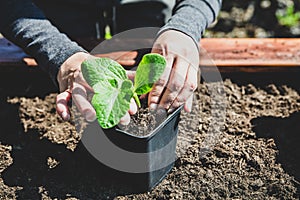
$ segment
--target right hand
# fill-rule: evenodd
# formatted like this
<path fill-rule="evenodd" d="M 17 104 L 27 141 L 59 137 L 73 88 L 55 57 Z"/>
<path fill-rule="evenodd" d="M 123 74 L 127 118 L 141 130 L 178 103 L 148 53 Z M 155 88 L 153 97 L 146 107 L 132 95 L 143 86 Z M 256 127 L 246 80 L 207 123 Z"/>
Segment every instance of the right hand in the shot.
<path fill-rule="evenodd" d="M 197 46 L 191 37 L 179 31 L 173 30 L 167 30 L 160 35 L 156 40 L 153 46 L 152 52 L 161 54 L 166 57 L 167 65 L 165 71 L 161 77 L 154 85 L 152 90 L 150 91 L 148 101 L 150 109 L 162 108 L 170 112 L 174 111 L 178 107 L 184 104 L 185 111 L 190 112 L 192 108 L 193 92 L 196 90 L 198 82 L 199 60 L 199 52 Z"/>

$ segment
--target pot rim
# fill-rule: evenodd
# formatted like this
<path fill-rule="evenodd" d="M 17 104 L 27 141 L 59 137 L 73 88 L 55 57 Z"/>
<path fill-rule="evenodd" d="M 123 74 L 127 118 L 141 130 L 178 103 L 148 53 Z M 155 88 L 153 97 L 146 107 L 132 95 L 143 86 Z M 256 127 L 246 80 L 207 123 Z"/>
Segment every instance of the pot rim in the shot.
<path fill-rule="evenodd" d="M 120 129 L 116 127 L 114 127 L 116 131 L 120 132 L 129 136 L 139 139 L 145 139 L 149 140 L 150 139 L 155 135 L 156 135 L 157 132 L 166 124 L 178 114 L 179 114 L 182 109 L 183 109 L 184 105 L 182 105 L 179 107 L 172 113 L 162 122 L 161 122 L 159 126 L 158 126 L 148 134 L 147 135 L 143 135 L 141 136 L 132 134 L 126 131 Z"/>

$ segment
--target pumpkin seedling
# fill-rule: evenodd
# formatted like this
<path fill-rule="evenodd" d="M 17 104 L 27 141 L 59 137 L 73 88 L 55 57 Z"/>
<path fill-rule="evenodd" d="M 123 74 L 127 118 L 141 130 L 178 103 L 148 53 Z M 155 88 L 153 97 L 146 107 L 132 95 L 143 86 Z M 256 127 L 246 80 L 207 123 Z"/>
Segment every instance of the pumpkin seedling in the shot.
<path fill-rule="evenodd" d="M 129 110 L 131 97 L 132 99 L 133 97 L 140 108 L 140 103 L 138 95 L 146 94 L 151 91 L 153 85 L 161 76 L 166 66 L 166 61 L 164 57 L 155 53 L 150 53 L 144 55 L 138 66 L 134 80 L 134 83 L 127 77 L 125 69 L 120 64 L 113 60 L 108 58 L 94 58 L 86 60 L 81 64 L 81 68 L 83 76 L 87 82 L 94 90 L 94 95 L 91 102 L 96 112 L 98 122 L 102 128 L 111 128 L 118 124 L 120 120 L 126 113 Z"/>

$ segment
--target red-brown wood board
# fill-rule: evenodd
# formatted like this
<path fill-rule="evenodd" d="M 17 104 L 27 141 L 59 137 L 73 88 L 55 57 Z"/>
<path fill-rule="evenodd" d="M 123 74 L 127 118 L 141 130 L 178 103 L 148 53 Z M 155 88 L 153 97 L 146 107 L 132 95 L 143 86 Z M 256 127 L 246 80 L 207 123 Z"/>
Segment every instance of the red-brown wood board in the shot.
<path fill-rule="evenodd" d="M 210 67 L 216 65 L 221 71 L 244 71 L 248 72 L 267 71 L 277 71 L 296 70 L 300 71 L 300 39 L 296 38 L 267 38 L 263 39 L 259 38 L 203 38 L 200 43 L 201 49 L 200 63 L 203 68 L 209 70 L 214 68 Z M 37 66 L 35 60 L 26 55 L 22 50 L 5 39 L 1 37 L 0 42 L 0 66 Z"/>
<path fill-rule="evenodd" d="M 210 39 L 202 39 L 201 44 L 202 49 L 204 52 L 204 57 L 203 55 L 201 65 L 210 65 L 213 63 L 206 58 L 210 58 L 216 66 L 223 71 L 246 71 L 250 72 L 254 71 L 262 71 L 291 70 L 300 69 L 300 39 L 296 38 L 263 38 L 265 39 L 257 38 L 214 38 Z"/>

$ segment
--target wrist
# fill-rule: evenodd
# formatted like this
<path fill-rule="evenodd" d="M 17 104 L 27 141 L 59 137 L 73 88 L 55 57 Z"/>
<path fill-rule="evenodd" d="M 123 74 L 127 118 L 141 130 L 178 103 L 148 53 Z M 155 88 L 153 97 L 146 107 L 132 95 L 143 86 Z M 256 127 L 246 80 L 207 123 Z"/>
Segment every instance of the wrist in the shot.
<path fill-rule="evenodd" d="M 155 39 L 156 40 L 162 35 L 166 33 L 173 32 L 174 32 L 184 35 L 189 38 L 191 39 L 191 42 L 192 40 L 194 44 L 198 51 L 199 53 L 200 51 L 200 46 L 199 48 L 201 36 L 198 41 L 196 38 L 189 34 L 179 29 L 173 28 L 165 28 L 163 27 L 158 33 Z"/>

